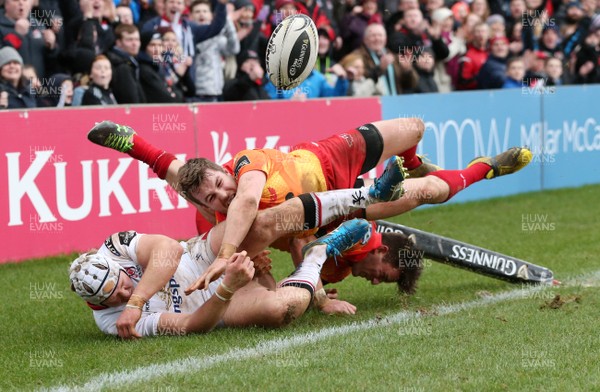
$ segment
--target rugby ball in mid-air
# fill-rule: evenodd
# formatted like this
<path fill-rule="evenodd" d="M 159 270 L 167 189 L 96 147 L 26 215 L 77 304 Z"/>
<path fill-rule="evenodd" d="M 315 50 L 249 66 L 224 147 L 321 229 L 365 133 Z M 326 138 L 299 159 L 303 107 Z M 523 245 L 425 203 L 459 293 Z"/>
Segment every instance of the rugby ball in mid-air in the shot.
<path fill-rule="evenodd" d="M 297 14 L 288 17 L 279 23 L 271 35 L 268 43 L 266 55 L 266 71 L 269 78 L 276 87 L 287 91 L 297 86 L 308 77 L 315 65 L 318 52 L 318 33 L 315 24 L 309 16 Z"/>

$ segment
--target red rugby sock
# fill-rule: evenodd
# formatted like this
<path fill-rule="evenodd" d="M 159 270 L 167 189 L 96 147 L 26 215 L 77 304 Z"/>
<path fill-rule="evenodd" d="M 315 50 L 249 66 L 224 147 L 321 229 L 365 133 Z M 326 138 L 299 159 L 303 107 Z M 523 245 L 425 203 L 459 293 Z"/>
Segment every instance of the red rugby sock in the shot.
<path fill-rule="evenodd" d="M 426 175 L 436 176 L 448 184 L 450 189 L 448 198 L 444 201 L 447 201 L 460 191 L 477 182 L 483 180 L 491 168 L 490 166 L 482 162 L 475 164 L 472 166 L 462 170 L 442 170 L 429 173 Z"/>
<path fill-rule="evenodd" d="M 152 145 L 143 138 L 137 134 L 134 134 L 132 139 L 133 145 L 132 149 L 127 153 L 132 157 L 145 163 L 151 167 L 153 171 L 157 174 L 160 179 L 165 179 L 170 163 L 177 158 L 172 154 L 168 153 L 163 150 L 159 149 Z"/>
<path fill-rule="evenodd" d="M 416 154 L 417 147 L 415 144 L 415 146 L 407 150 L 401 154 L 397 154 L 400 156 L 404 159 L 403 165 L 407 170 L 411 170 L 416 168 L 420 166 L 421 165 L 421 161 L 417 155 Z"/>

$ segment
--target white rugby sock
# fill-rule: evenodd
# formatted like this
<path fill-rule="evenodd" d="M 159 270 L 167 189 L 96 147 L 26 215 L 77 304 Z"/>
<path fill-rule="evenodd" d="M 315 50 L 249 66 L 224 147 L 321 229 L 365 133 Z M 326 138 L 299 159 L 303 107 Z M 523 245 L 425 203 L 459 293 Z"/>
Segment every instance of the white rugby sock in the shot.
<path fill-rule="evenodd" d="M 291 275 L 280 283 L 279 287 L 293 286 L 307 289 L 311 294 L 313 296 L 320 277 L 322 267 L 327 258 L 326 251 L 326 245 L 318 245 L 308 250 L 303 261 Z"/>
<path fill-rule="evenodd" d="M 364 187 L 353 189 L 345 189 L 305 194 L 299 196 L 304 206 L 305 220 L 307 228 L 321 227 L 338 219 L 346 217 L 353 212 L 365 208 L 376 201 L 369 196 L 369 187 L 363 186 Z"/>

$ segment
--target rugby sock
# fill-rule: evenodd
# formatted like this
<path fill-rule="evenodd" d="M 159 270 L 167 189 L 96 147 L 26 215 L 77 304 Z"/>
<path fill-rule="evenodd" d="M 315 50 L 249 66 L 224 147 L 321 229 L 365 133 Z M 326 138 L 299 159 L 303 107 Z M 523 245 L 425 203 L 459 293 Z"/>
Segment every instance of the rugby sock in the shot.
<path fill-rule="evenodd" d="M 463 170 L 444 170 L 428 173 L 427 176 L 436 176 L 448 184 L 450 189 L 448 198 L 444 201 L 448 200 L 456 194 L 474 183 L 483 180 L 491 167 L 483 162 L 479 162 Z"/>
<path fill-rule="evenodd" d="M 408 170 L 412 170 L 418 167 L 422 164 L 422 162 L 416 154 L 417 147 L 415 144 L 415 146 L 398 155 L 404 159 L 403 166 Z"/>
<path fill-rule="evenodd" d="M 130 156 L 147 164 L 157 174 L 159 178 L 165 180 L 168 168 L 172 161 L 177 158 L 172 154 L 164 151 L 155 147 L 137 134 L 134 134 L 132 140 L 133 146 L 128 153 Z"/>
<path fill-rule="evenodd" d="M 339 218 L 344 217 L 357 210 L 365 208 L 373 202 L 369 195 L 369 187 L 362 187 L 355 189 L 346 189 L 306 194 L 298 195 L 304 207 L 305 228 L 309 229 L 325 225 Z"/>
<path fill-rule="evenodd" d="M 315 289 L 318 283 L 322 267 L 327 258 L 326 252 L 327 246 L 325 245 L 317 245 L 308 250 L 303 261 L 291 275 L 280 283 L 278 287 L 287 287 L 287 286 L 304 288 L 311 293 L 311 297 L 314 295 Z"/>

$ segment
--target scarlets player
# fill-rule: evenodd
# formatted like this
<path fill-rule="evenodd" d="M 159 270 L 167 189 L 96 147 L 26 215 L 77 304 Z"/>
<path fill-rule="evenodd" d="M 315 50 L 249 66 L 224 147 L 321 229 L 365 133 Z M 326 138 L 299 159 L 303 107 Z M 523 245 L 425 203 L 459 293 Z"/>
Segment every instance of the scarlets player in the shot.
<path fill-rule="evenodd" d="M 476 158 L 464 170 L 437 170 L 435 166 L 424 163 L 416 154 L 416 145 L 423 135 L 424 124 L 419 118 L 380 121 L 316 142 L 297 145 L 289 155 L 271 150 L 243 150 L 223 168 L 205 159 L 193 159 L 183 164 L 172 155 L 151 145 L 130 128 L 107 121 L 98 124 L 88 133 L 88 138 L 95 143 L 124 152 L 148 164 L 161 178 L 165 179 L 203 212 L 227 213 L 227 222 L 218 258 L 205 273 L 207 282 L 220 276 L 225 269 L 226 261 L 238 248 L 248 233 L 259 208 L 272 206 L 299 192 L 312 192 L 353 186 L 358 175 L 365 173 L 388 158 L 400 154 L 407 169 L 415 177 L 425 174 L 424 178 L 410 178 L 403 183 L 407 196 L 392 202 L 368 206 L 365 217 L 372 220 L 396 215 L 424 204 L 443 203 L 461 190 L 478 181 L 516 172 L 531 161 L 531 152 L 524 148 L 513 148 L 495 157 Z M 306 210 L 315 212 L 306 216 L 306 227 L 319 227 L 326 212 L 320 203 L 303 194 L 301 198 Z M 392 159 L 386 169 L 390 176 L 396 177 L 404 175 L 399 159 Z M 204 288 L 204 281 L 193 287 Z"/>

